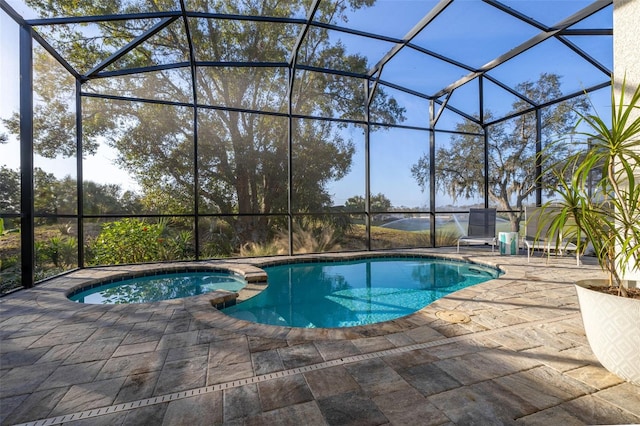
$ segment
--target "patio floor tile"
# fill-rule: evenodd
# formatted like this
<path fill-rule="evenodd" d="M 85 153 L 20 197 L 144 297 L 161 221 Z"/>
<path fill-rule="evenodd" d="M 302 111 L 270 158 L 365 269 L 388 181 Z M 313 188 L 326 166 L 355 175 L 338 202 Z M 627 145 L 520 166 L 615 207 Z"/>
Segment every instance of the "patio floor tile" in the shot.
<path fill-rule="evenodd" d="M 320 425 L 327 424 L 316 402 L 311 401 L 303 403 L 289 406 L 267 412 L 262 413 L 256 416 L 245 418 L 242 424 L 248 426 L 278 425 L 279 426 Z"/>
<path fill-rule="evenodd" d="M 71 412 L 87 410 L 96 407 L 105 407 L 111 405 L 114 401 L 125 380 L 124 376 L 112 379 L 97 381 L 72 386 L 63 397 L 50 414 L 52 416 L 62 415 Z"/>
<path fill-rule="evenodd" d="M 207 357 L 203 356 L 195 358 L 165 362 L 157 382 L 154 394 L 159 395 L 190 389 L 202 387 L 206 385 L 207 367 Z"/>
<path fill-rule="evenodd" d="M 256 375 L 261 375 L 278 371 L 285 370 L 284 365 L 277 350 L 270 350 L 258 352 L 251 354 L 252 359 L 252 363 L 253 369 Z"/>
<path fill-rule="evenodd" d="M 313 394 L 316 399 L 322 399 L 342 393 L 346 393 L 352 391 L 357 391 L 360 389 L 358 384 L 349 373 L 344 366 L 336 366 L 320 370 L 303 373 Z"/>
<path fill-rule="evenodd" d="M 428 400 L 444 413 L 454 424 L 511 424 L 518 418 L 537 411 L 535 407 L 527 401 L 512 393 L 507 389 L 490 380 L 469 386 L 466 386 L 428 397 Z"/>
<path fill-rule="evenodd" d="M 257 385 L 252 384 L 246 386 L 225 390 L 223 398 L 223 413 L 225 422 L 248 417 L 254 416 L 262 412 Z"/>
<path fill-rule="evenodd" d="M 376 405 L 384 415 L 392 424 L 405 425 L 417 425 L 421 424 L 436 425 L 447 423 L 451 420 L 440 410 L 431 403 L 419 392 L 409 385 L 407 388 L 401 389 L 395 392 L 386 394 L 373 398 Z"/>
<path fill-rule="evenodd" d="M 195 396 L 191 398 L 185 398 L 170 402 L 167 407 L 164 416 L 159 418 L 163 419 L 163 424 L 171 425 L 190 426 L 205 423 L 212 425 L 221 424 L 223 420 L 222 413 L 222 392 L 216 392 Z"/>
<path fill-rule="evenodd" d="M 467 248 L 464 255 L 455 255 L 455 249 L 406 250 L 410 252 L 502 265 L 507 272 L 499 278 L 445 296 L 412 315 L 381 324 L 339 329 L 307 329 L 267 326 L 234 319 L 212 308 L 205 295 L 145 305 L 83 305 L 67 301 L 63 289 L 130 270 L 152 270 L 154 264 L 78 270 L 0 299 L 0 423 L 9 425 L 39 421 L 78 426 L 149 424 L 158 425 L 330 425 L 334 424 L 401 425 L 517 424 L 528 425 L 640 424 L 640 387 L 622 381 L 599 365 L 586 341 L 573 284 L 576 279 L 596 276 L 602 271 L 587 257 L 578 269 L 572 257 L 532 258 L 529 264 L 524 256 L 500 256 L 487 250 Z M 458 310 L 470 316 L 471 322 L 459 324 L 436 317 L 437 311 Z M 221 261 L 254 271 L 261 258 Z M 202 263 L 217 265 L 221 262 L 214 260 Z M 347 252 L 333 257 L 356 255 Z"/>
<path fill-rule="evenodd" d="M 378 425 L 387 424 L 389 421 L 370 398 L 360 393 L 353 392 L 335 395 L 327 398 L 318 400 L 318 404 L 323 415 L 326 421 L 329 425 Z"/>
<path fill-rule="evenodd" d="M 313 396 L 303 376 L 301 375 L 294 375 L 258 383 L 258 390 L 263 411 L 269 411 L 291 405 L 312 401 Z"/>

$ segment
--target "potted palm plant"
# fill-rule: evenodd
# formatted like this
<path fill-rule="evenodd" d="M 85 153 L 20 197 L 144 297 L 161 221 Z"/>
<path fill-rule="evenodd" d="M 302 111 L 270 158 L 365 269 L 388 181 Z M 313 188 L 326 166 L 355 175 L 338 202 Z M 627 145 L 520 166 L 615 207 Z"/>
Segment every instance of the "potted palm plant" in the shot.
<path fill-rule="evenodd" d="M 581 114 L 580 123 L 589 130 L 576 132 L 586 138 L 586 147 L 569 156 L 564 162 L 547 165 L 541 181 L 554 182 L 552 189 L 557 198 L 545 204 L 544 209 L 551 204 L 555 206 L 548 218 L 546 237 L 558 235 L 575 240 L 579 251 L 590 245 L 603 271 L 608 273 L 609 278 L 602 280 L 587 280 L 575 283 L 586 334 L 593 352 L 605 368 L 624 379 L 640 385 L 640 293 L 637 280 L 629 278 L 640 273 L 640 113 L 640 86 L 627 93 L 626 78 L 622 84 L 620 97 L 616 99 L 612 84 L 611 123 L 597 115 Z M 556 246 L 563 243 L 556 236 Z"/>

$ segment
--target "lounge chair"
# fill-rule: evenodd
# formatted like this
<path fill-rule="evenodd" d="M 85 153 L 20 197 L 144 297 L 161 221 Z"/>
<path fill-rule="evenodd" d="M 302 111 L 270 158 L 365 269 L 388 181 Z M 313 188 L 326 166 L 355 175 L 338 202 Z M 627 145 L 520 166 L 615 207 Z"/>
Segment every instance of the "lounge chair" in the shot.
<path fill-rule="evenodd" d="M 461 236 L 457 242 L 457 251 L 459 253 L 460 243 L 464 243 L 468 245 L 473 244 L 491 244 L 493 253 L 496 243 L 496 208 L 472 208 L 469 212 L 467 235 Z"/>
<path fill-rule="evenodd" d="M 580 266 L 580 259 L 576 244 L 567 240 L 563 239 L 562 230 L 559 234 L 548 236 L 548 231 L 551 224 L 551 219 L 554 215 L 554 211 L 559 208 L 551 206 L 543 209 L 539 207 L 529 208 L 525 207 L 524 214 L 524 218 L 526 226 L 526 231 L 523 243 L 527 250 L 527 261 L 529 262 L 534 250 L 542 250 L 542 254 L 547 253 L 547 261 L 549 260 L 551 252 L 557 252 L 560 256 L 565 252 L 570 252 L 572 251 L 576 253 L 576 264 Z"/>

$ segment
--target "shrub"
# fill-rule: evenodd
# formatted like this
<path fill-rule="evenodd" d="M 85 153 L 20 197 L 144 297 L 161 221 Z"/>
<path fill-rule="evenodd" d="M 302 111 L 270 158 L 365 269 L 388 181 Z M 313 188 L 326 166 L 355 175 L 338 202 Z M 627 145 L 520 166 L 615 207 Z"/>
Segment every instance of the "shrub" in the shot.
<path fill-rule="evenodd" d="M 77 265 L 78 247 L 77 239 L 73 237 L 62 237 L 54 236 L 43 242 L 36 242 L 35 246 L 36 250 L 36 258 L 39 264 L 43 265 L 52 264 L 55 268 L 63 270 L 69 269 L 75 265 Z"/>
<path fill-rule="evenodd" d="M 0 258 L 0 271 L 3 271 L 16 266 L 19 266 L 19 258 L 16 254 L 15 256 L 9 256 L 5 258 L 4 259 Z"/>
<path fill-rule="evenodd" d="M 193 231 L 187 230 L 176 230 L 171 228 L 166 220 L 162 220 L 157 223 L 149 223 L 143 220 L 132 218 L 126 218 L 119 221 L 103 224 L 100 233 L 89 245 L 86 252 L 89 265 L 103 265 L 189 259 L 194 257 Z"/>
<path fill-rule="evenodd" d="M 103 224 L 100 233 L 90 246 L 94 258 L 89 262 L 96 265 L 103 265 L 129 263 L 140 263 L 160 260 L 160 247 L 163 242 L 162 234 L 164 229 L 164 223 L 150 224 L 142 220 L 131 218 L 126 218 L 122 220 Z"/>

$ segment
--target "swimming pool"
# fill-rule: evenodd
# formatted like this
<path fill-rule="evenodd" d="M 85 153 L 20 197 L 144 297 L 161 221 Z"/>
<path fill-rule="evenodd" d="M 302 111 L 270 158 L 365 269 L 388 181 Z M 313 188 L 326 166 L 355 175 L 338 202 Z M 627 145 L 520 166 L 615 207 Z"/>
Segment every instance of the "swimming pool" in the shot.
<path fill-rule="evenodd" d="M 235 318 L 264 324 L 310 328 L 324 328 L 347 327 L 383 322 L 411 314 L 440 298 L 455 291 L 498 277 L 501 271 L 490 267 L 466 262 L 435 258 L 417 257 L 396 258 L 392 257 L 341 261 L 305 263 L 293 263 L 264 267 L 268 277 L 268 286 L 264 291 L 252 298 L 221 311 Z"/>
<path fill-rule="evenodd" d="M 238 291 L 246 285 L 246 281 L 239 277 L 227 272 L 180 272 L 178 273 L 164 273 L 160 275 L 144 276 L 122 280 L 75 292 L 68 296 L 69 299 L 80 303 L 93 304 L 108 304 L 145 303 L 194 296 L 218 290 Z"/>

